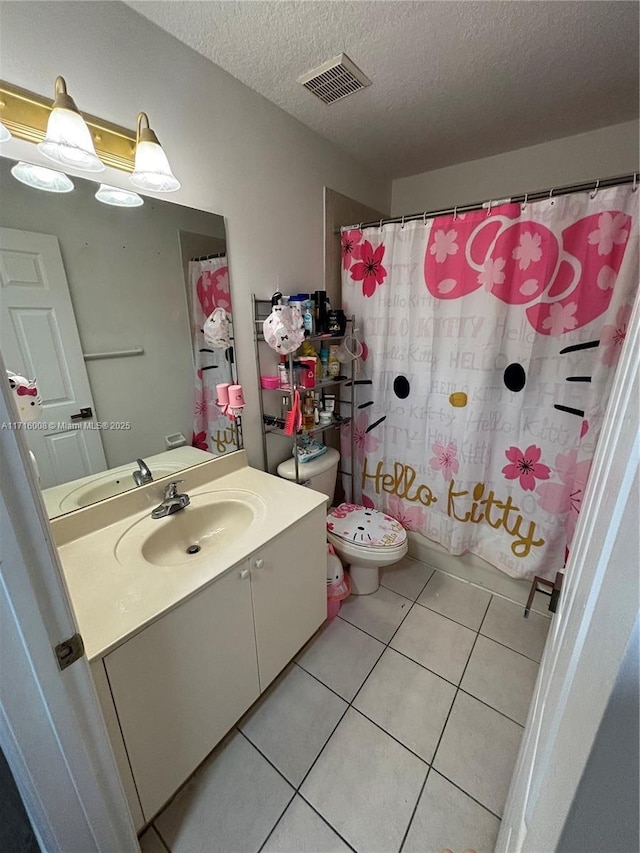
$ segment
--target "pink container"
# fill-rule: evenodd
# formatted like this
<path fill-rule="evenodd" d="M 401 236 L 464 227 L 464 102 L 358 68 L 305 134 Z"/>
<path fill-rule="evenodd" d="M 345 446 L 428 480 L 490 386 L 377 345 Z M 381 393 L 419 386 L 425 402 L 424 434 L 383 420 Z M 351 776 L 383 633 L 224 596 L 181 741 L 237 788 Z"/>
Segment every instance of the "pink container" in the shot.
<path fill-rule="evenodd" d="M 240 385 L 229 385 L 228 392 L 229 406 L 232 408 L 241 408 L 245 405 L 242 386 Z"/>
<path fill-rule="evenodd" d="M 317 359 L 311 357 L 299 358 L 299 364 L 301 372 L 300 383 L 301 387 L 308 389 L 315 388 L 316 365 Z"/>
<path fill-rule="evenodd" d="M 217 400 L 217 404 L 221 407 L 227 406 L 229 403 L 229 383 L 222 383 L 216 385 Z"/>
<path fill-rule="evenodd" d="M 264 389 L 269 389 L 271 390 L 280 388 L 279 377 L 266 376 L 262 376 L 260 382 L 261 380 L 261 387 Z"/>

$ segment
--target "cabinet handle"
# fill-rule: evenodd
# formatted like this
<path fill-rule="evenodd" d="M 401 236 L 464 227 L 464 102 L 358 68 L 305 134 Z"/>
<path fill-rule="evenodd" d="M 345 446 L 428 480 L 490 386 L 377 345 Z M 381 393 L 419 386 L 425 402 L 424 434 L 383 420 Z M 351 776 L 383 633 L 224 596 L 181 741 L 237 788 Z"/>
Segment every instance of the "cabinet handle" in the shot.
<path fill-rule="evenodd" d="M 254 568 L 256 569 L 260 569 L 264 566 L 264 562 L 263 558 L 257 558 L 254 562 Z"/>
<path fill-rule="evenodd" d="M 243 580 L 247 579 L 250 575 L 250 573 L 249 569 L 244 569 L 240 571 L 239 576 Z"/>

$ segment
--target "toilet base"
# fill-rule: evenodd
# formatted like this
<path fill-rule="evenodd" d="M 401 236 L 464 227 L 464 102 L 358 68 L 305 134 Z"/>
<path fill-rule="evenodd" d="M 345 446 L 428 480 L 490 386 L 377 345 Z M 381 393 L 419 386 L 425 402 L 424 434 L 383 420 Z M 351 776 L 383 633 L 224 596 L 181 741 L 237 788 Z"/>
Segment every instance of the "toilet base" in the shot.
<path fill-rule="evenodd" d="M 370 563 L 364 564 L 355 562 L 350 564 L 349 571 L 351 582 L 351 594 L 360 595 L 368 595 L 377 591 L 379 587 L 379 566 Z"/>

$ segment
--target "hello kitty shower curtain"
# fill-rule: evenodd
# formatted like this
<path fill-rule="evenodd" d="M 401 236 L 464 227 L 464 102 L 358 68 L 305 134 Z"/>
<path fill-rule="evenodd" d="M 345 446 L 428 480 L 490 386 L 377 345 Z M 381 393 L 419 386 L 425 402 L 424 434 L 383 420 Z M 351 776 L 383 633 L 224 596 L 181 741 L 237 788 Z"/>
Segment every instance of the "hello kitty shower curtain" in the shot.
<path fill-rule="evenodd" d="M 223 308 L 231 316 L 231 304 L 228 269 L 226 256 L 190 261 L 189 274 L 191 283 L 192 333 L 195 377 L 193 446 L 215 454 L 221 454 L 237 448 L 235 426 L 216 404 L 216 385 L 220 383 L 232 383 L 229 350 L 209 348 L 204 340 L 203 329 L 205 321 L 215 308 Z"/>
<path fill-rule="evenodd" d="M 454 555 L 473 552 L 514 577 L 553 576 L 565 563 L 638 283 L 638 195 L 628 186 L 571 195 L 526 205 L 506 204 L 493 209 L 344 232 L 342 236 L 344 308 L 355 315 L 365 346 L 356 408 L 354 476 L 355 500 L 389 513 L 411 529 L 441 544 Z M 343 454 L 349 454 L 349 441 L 343 440 Z"/>

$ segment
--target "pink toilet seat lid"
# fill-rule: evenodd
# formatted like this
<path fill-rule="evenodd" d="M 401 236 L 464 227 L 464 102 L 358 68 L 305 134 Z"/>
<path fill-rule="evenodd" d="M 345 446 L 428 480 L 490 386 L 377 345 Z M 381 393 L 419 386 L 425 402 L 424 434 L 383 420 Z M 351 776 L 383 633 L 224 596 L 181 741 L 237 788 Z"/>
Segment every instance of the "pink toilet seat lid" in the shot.
<path fill-rule="evenodd" d="M 327 530 L 334 535 L 349 542 L 370 547 L 398 546 L 406 541 L 406 531 L 398 521 L 382 512 L 357 505 L 344 503 L 334 509 L 327 517 Z"/>

